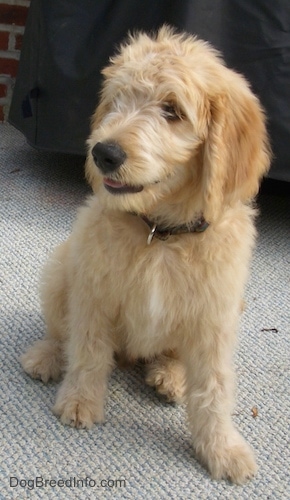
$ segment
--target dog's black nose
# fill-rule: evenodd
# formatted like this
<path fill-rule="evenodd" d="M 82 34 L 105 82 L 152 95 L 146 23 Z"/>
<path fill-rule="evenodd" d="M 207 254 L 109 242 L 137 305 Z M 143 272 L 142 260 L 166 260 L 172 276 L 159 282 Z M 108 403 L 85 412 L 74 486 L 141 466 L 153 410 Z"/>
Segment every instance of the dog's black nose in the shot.
<path fill-rule="evenodd" d="M 92 154 L 95 162 L 99 169 L 105 174 L 112 172 L 119 168 L 124 162 L 126 158 L 126 154 L 120 146 L 116 143 L 103 143 L 99 142 L 92 148 Z"/>

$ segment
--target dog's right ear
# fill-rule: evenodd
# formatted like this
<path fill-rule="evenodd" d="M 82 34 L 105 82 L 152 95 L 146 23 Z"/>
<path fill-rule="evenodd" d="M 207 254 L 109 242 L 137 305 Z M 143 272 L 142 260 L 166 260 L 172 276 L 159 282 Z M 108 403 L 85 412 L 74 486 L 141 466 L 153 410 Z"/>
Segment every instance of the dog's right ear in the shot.
<path fill-rule="evenodd" d="M 92 188 L 94 192 L 97 192 L 100 185 L 102 181 L 102 179 L 97 169 L 90 151 L 94 144 L 94 131 L 98 129 L 101 125 L 103 119 L 109 111 L 110 106 L 108 101 L 103 94 L 105 89 L 103 89 L 100 96 L 100 101 L 91 119 L 91 133 L 89 138 L 87 142 L 88 150 L 85 167 L 85 175 L 88 182 Z"/>

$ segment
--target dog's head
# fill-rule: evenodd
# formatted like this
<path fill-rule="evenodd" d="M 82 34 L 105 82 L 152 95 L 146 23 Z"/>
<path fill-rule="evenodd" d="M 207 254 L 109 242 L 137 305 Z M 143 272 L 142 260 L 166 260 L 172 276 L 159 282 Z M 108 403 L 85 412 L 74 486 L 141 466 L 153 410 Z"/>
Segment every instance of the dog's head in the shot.
<path fill-rule="evenodd" d="M 240 200 L 245 201 L 257 194 L 260 178 L 269 169 L 270 155 L 263 111 L 244 78 L 226 67 L 219 55 L 210 45 L 189 35 L 176 34 L 168 27 L 164 27 L 153 37 L 141 33 L 130 37 L 128 43 L 123 45 L 108 67 L 103 70 L 104 82 L 99 105 L 92 119 L 92 131 L 88 142 L 87 177 L 94 191 L 98 191 L 101 201 L 110 207 L 140 213 L 151 214 L 170 219 L 171 223 L 182 223 L 192 220 L 195 213 L 203 213 L 207 221 L 214 221 L 224 206 Z"/>

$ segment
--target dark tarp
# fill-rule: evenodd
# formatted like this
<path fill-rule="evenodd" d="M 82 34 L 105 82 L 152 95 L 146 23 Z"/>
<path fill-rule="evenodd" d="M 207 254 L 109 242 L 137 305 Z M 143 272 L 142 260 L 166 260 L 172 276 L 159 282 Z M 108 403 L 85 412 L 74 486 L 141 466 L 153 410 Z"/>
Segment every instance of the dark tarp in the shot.
<path fill-rule="evenodd" d="M 137 29 L 150 30 L 155 29 L 165 22 L 183 30 L 196 34 L 209 41 L 222 52 L 228 65 L 244 74 L 249 80 L 255 93 L 260 97 L 268 116 L 268 125 L 275 157 L 270 174 L 272 178 L 290 181 L 290 0 L 125 0 L 32 0 L 27 23 L 19 68 L 8 121 L 23 132 L 30 144 L 40 149 L 79 154 L 85 153 L 85 141 L 89 132 L 90 117 L 97 103 L 100 84 L 100 70 L 106 64 L 115 47 L 124 37 L 128 31 Z"/>

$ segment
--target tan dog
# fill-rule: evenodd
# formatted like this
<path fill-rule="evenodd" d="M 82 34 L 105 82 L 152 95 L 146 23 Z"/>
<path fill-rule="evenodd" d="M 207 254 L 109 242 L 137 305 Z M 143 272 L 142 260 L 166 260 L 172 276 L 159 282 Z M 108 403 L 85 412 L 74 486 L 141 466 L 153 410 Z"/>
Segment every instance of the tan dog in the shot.
<path fill-rule="evenodd" d="M 262 109 L 243 77 L 226 68 L 216 51 L 206 43 L 190 36 L 176 34 L 164 26 L 154 37 L 141 34 L 131 37 L 103 72 L 104 82 L 100 103 L 93 118 L 91 136 L 88 142 L 87 175 L 95 193 L 80 211 L 70 238 L 55 250 L 45 270 L 42 293 L 43 309 L 48 329 L 46 337 L 32 346 L 22 358 L 23 367 L 32 376 L 47 381 L 65 375 L 53 409 L 63 423 L 78 427 L 90 427 L 104 418 L 104 401 L 108 376 L 114 364 L 114 354 L 149 360 L 147 380 L 173 399 L 185 398 L 193 444 L 197 455 L 215 478 L 226 478 L 240 484 L 256 472 L 256 463 L 252 451 L 230 421 L 234 400 L 234 380 L 232 360 L 241 303 L 255 236 L 253 221 L 254 213 L 249 202 L 257 192 L 260 178 L 268 170 L 270 154 Z"/>

